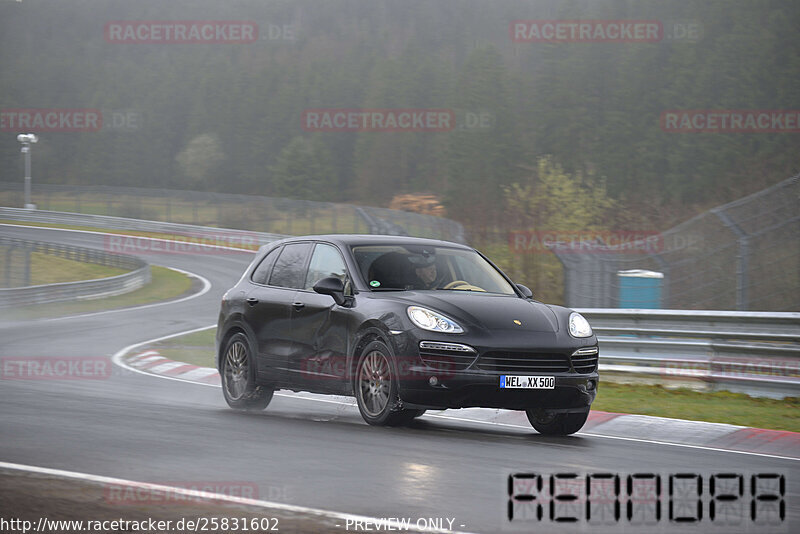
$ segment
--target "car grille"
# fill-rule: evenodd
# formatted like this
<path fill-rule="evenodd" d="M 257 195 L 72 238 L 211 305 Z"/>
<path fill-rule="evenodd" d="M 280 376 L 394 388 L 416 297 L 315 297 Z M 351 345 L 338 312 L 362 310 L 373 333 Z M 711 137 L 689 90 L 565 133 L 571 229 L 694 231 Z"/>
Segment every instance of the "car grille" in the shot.
<path fill-rule="evenodd" d="M 566 355 L 554 353 L 542 353 L 499 351 L 492 351 L 481 355 L 475 366 L 479 370 L 514 373 L 529 373 L 544 374 L 569 372 L 569 362 Z"/>
<path fill-rule="evenodd" d="M 573 368 L 577 373 L 584 374 L 592 373 L 597 369 L 598 361 L 598 352 L 596 347 L 585 349 L 580 349 L 571 355 L 571 359 Z"/>
<path fill-rule="evenodd" d="M 441 370 L 463 370 L 470 366 L 474 361 L 476 357 L 476 351 L 470 347 L 464 345 L 443 343 L 429 342 L 424 341 L 420 343 L 420 356 L 423 362 L 428 366 L 434 369 Z"/>

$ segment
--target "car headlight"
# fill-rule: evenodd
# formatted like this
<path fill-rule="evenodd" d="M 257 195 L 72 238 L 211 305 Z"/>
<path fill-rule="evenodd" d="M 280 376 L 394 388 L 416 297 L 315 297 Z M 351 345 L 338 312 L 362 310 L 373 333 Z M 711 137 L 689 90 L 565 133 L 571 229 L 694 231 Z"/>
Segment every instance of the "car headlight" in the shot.
<path fill-rule="evenodd" d="M 587 320 L 580 314 L 576 312 L 572 312 L 569 317 L 569 331 L 571 336 L 578 338 L 590 337 L 593 333 L 592 329 Z"/>
<path fill-rule="evenodd" d="M 422 329 L 432 331 L 448 333 L 462 333 L 463 329 L 457 323 L 443 315 L 428 309 L 416 306 L 408 306 L 407 313 L 413 324 Z"/>

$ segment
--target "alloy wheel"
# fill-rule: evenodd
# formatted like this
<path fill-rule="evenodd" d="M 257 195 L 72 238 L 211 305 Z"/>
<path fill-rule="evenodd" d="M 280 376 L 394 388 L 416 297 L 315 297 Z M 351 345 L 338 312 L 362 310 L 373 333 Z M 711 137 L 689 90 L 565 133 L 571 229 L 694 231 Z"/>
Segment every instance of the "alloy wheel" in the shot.
<path fill-rule="evenodd" d="M 377 417 L 384 411 L 390 399 L 391 378 L 389 361 L 382 352 L 373 349 L 365 358 L 361 366 L 358 382 L 358 389 L 365 410 L 370 416 Z"/>
<path fill-rule="evenodd" d="M 242 398 L 247 390 L 248 376 L 248 360 L 247 349 L 241 341 L 236 341 L 229 346 L 226 357 L 224 373 L 225 386 L 229 395 L 232 400 L 238 400 Z"/>

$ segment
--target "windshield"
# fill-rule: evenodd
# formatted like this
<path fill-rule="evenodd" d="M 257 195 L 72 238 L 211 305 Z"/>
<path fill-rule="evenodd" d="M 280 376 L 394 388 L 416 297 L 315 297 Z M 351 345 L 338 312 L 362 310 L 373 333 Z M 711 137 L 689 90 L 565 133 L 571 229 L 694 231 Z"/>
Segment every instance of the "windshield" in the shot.
<path fill-rule="evenodd" d="M 440 290 L 513 295 L 515 291 L 511 284 L 489 263 L 475 251 L 444 247 L 417 247 L 409 245 L 372 245 L 353 247 L 353 253 L 362 274 L 372 290 Z"/>

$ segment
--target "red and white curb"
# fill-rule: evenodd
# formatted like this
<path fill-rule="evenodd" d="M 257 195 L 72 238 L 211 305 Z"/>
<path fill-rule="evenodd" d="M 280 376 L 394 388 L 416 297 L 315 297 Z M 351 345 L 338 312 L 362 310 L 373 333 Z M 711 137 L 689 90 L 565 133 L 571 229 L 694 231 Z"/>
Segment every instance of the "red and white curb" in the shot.
<path fill-rule="evenodd" d="M 163 357 L 156 350 L 149 350 L 144 352 L 134 355 L 126 359 L 126 363 L 130 366 L 138 370 L 148 373 L 187 381 L 207 384 L 220 385 L 220 377 L 216 369 L 189 364 L 181 362 L 177 362 Z"/>
<path fill-rule="evenodd" d="M 642 415 L 611 413 L 592 410 L 585 425 L 578 435 L 583 435 L 704 449 L 764 456 L 800 461 L 800 433 L 752 428 L 727 424 L 684 420 Z M 216 369 L 172 361 L 162 356 L 155 350 L 147 350 L 124 358 L 124 364 L 140 372 L 201 384 L 220 386 L 221 380 Z M 498 426 L 531 429 L 524 413 L 519 411 L 477 408 L 466 408 L 458 410 L 429 411 L 426 417 L 465 422 L 490 424 Z M 287 393 L 280 395 L 345 405 L 355 406 L 354 400 L 347 397 L 335 397 L 305 393 Z"/>
<path fill-rule="evenodd" d="M 753 454 L 782 457 L 800 460 L 800 433 L 793 432 L 751 428 L 728 424 L 676 419 L 644 415 L 613 413 L 592 410 L 580 434 L 622 438 L 632 438 L 647 442 L 666 443 Z M 500 410 L 490 410 L 481 417 L 496 422 L 521 425 L 527 423 L 527 418 L 523 412 Z M 478 417 L 478 409 L 471 408 L 458 411 L 464 413 L 475 410 L 474 417 Z"/>

